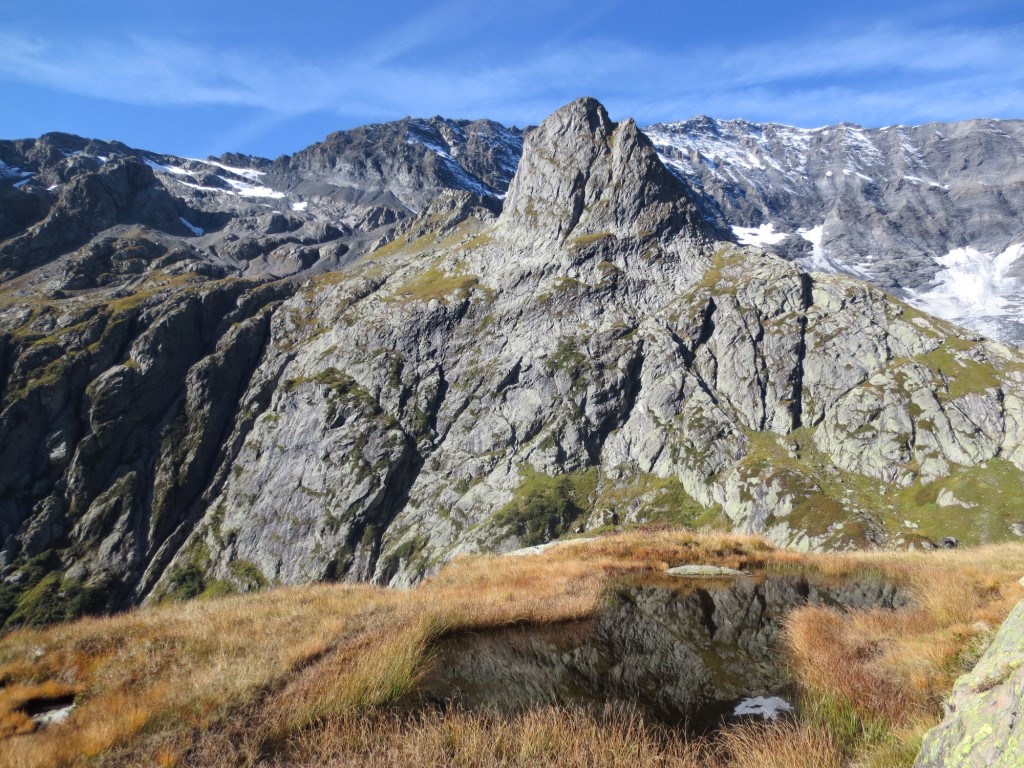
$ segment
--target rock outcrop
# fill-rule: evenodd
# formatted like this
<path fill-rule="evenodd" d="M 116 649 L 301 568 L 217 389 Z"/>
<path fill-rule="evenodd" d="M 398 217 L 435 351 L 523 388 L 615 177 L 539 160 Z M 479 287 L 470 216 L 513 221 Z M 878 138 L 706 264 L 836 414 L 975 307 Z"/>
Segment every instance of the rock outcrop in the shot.
<path fill-rule="evenodd" d="M 375 202 L 380 211 L 375 215 L 400 217 L 424 210 L 443 189 L 459 189 L 485 196 L 506 193 L 522 152 L 523 132 L 488 120 L 464 121 L 435 117 L 428 119 L 409 118 L 391 123 L 371 125 L 331 134 L 323 141 L 293 155 L 280 158 L 265 167 L 268 183 L 301 197 L 329 206 L 360 201 L 364 210 L 355 215 L 370 216 Z"/>
<path fill-rule="evenodd" d="M 680 236 L 695 238 L 708 229 L 689 198 L 687 189 L 663 167 L 651 143 L 632 120 L 613 124 L 602 104 L 591 98 L 577 100 L 548 119 L 527 138 L 523 158 L 509 191 L 499 231 L 507 236 L 528 238 L 525 244 L 542 248 L 569 243 L 595 242 L 603 238 L 649 237 L 655 234 L 666 240 Z"/>
<path fill-rule="evenodd" d="M 185 207 L 158 184 L 151 169 L 133 157 L 104 164 L 96 173 L 78 174 L 61 188 L 54 203 L 43 220 L 25 232 L 0 246 L 0 275 L 9 277 L 37 266 L 86 243 L 91 237 L 116 224 L 126 222 L 146 225 L 174 233 L 184 232 L 185 228 L 179 220 L 179 211 L 185 213 Z"/>
<path fill-rule="evenodd" d="M 946 718 L 925 737 L 914 768 L 1016 768 L 1024 757 L 1024 725 L 1021 721 L 1021 708 L 1024 701 L 1024 603 L 1020 603 L 1005 621 L 989 647 L 972 671 L 959 679 L 946 705 Z"/>

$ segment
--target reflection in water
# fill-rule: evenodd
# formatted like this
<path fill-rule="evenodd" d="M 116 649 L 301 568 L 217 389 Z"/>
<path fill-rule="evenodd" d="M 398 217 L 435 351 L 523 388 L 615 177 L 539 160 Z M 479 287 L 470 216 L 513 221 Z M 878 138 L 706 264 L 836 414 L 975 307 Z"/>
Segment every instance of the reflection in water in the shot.
<path fill-rule="evenodd" d="M 532 626 L 463 634 L 441 640 L 434 650 L 434 662 L 420 689 L 424 701 L 513 711 L 540 704 L 588 706 L 635 706 L 649 718 L 704 729 L 731 713 L 757 715 L 757 710 L 784 711 L 780 704 L 766 704 L 773 697 L 788 699 L 792 688 L 781 640 L 782 621 L 789 610 L 807 604 L 854 608 L 894 608 L 907 604 L 906 596 L 894 587 L 879 583 L 813 583 L 802 577 L 763 577 L 699 580 L 660 576 L 621 584 L 609 591 L 602 614 L 590 620 L 543 627 Z M 744 699 L 752 700 L 743 711 L 735 712 Z"/>

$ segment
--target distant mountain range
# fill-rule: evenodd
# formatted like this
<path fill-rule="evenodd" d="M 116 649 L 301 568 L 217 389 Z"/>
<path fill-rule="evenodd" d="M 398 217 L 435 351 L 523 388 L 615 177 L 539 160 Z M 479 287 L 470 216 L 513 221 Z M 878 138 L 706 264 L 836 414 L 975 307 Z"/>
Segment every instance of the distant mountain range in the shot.
<path fill-rule="evenodd" d="M 850 274 L 878 285 L 922 309 L 995 338 L 1014 343 L 1024 340 L 1024 123 L 1020 121 L 977 120 L 955 123 L 865 129 L 849 124 L 806 130 L 777 125 L 700 118 L 684 122 L 652 126 L 646 129 L 664 162 L 696 191 L 702 209 L 709 218 L 731 227 L 740 242 L 768 248 L 809 269 Z"/>
<path fill-rule="evenodd" d="M 1017 344 L 1024 336 L 1024 121 L 990 120 L 866 129 L 850 124 L 811 129 L 703 117 L 644 128 L 666 166 L 687 183 L 701 212 L 719 227 L 731 230 L 740 243 L 766 248 L 811 270 L 847 273 L 873 283 L 924 310 L 994 338 Z M 294 155 L 272 160 L 234 154 L 206 160 L 190 160 L 52 133 L 36 141 L 0 142 L 0 180 L 8 189 L 0 219 L 0 237 L 8 237 L 43 216 L 67 178 L 116 156 L 142 158 L 179 202 L 163 221 L 170 234 L 206 237 L 195 243 L 210 261 L 238 274 L 285 274 L 332 269 L 361 255 L 399 220 L 422 209 L 444 189 L 459 189 L 501 199 L 520 159 L 524 131 L 486 120 L 470 121 L 439 118 L 405 120 L 338 132 Z M 246 236 L 261 211 L 307 214 L 298 220 L 329 221 L 340 233 L 318 232 L 314 250 L 256 253 Z M 22 269 L 5 247 L 0 266 L 8 277 Z M 11 187 L 35 194 L 35 201 L 9 194 Z M 237 234 L 227 220 L 250 218 Z"/>

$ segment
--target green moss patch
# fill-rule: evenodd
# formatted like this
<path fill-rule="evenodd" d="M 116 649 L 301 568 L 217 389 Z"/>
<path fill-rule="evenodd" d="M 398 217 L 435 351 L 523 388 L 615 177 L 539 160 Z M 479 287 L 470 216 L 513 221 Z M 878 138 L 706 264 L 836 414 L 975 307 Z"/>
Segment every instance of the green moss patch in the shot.
<path fill-rule="evenodd" d="M 614 239 L 614 234 L 607 231 L 580 236 L 573 239 L 572 245 L 578 248 L 586 247 L 607 239 Z"/>
<path fill-rule="evenodd" d="M 708 526 L 715 527 L 720 523 L 721 511 L 718 507 L 705 508 L 686 492 L 681 482 L 676 477 L 664 478 L 648 473 L 639 473 L 623 481 L 604 485 L 598 495 L 595 508 L 608 510 L 623 519 L 626 513 L 635 508 L 633 516 L 638 523 L 666 524 L 691 528 Z"/>
<path fill-rule="evenodd" d="M 759 477 L 765 482 L 774 482 L 795 496 L 795 509 L 784 519 L 792 528 L 816 536 L 830 534 L 825 547 L 841 547 L 848 543 L 868 546 L 869 522 L 894 537 L 902 537 L 909 542 L 927 538 L 934 542 L 945 536 L 953 536 L 965 545 L 993 543 L 1012 539 L 1011 524 L 1024 521 L 1024 474 L 1005 459 L 993 459 L 974 467 L 951 466 L 950 475 L 927 485 L 916 482 L 904 489 L 858 474 L 835 469 L 829 458 L 816 448 L 810 430 L 803 428 L 783 440 L 798 443 L 800 459 L 792 459 L 775 434 L 748 432 L 749 453 L 741 463 L 741 471 L 748 477 Z M 953 505 L 939 507 L 938 496 L 944 490 L 969 506 Z M 915 528 L 904 525 L 908 521 L 919 527 Z"/>
<path fill-rule="evenodd" d="M 919 526 L 915 533 L 937 540 L 944 536 L 954 536 L 963 543 L 980 544 L 999 542 L 1010 538 L 1010 525 L 1015 522 L 1024 522 L 1024 474 L 1008 461 L 996 458 L 974 467 L 953 467 L 951 474 L 928 485 L 915 485 L 894 493 L 895 501 L 902 515 Z M 937 504 L 941 491 L 949 491 L 955 499 L 969 506 L 955 504 L 943 507 Z"/>
<path fill-rule="evenodd" d="M 492 522 L 496 527 L 508 529 L 518 535 L 524 546 L 532 546 L 557 538 L 571 529 L 571 525 L 592 508 L 597 484 L 597 470 L 593 468 L 582 471 L 553 476 L 538 472 L 527 464 L 520 466 L 521 483 L 515 492 L 513 499 L 493 516 Z"/>
<path fill-rule="evenodd" d="M 445 302 L 453 295 L 464 295 L 479 283 L 479 279 L 474 275 L 449 274 L 437 267 L 431 267 L 397 289 L 395 298 L 402 301 L 428 301 L 435 299 Z"/>
<path fill-rule="evenodd" d="M 62 576 L 58 571 L 60 563 L 51 552 L 28 560 L 20 570 L 22 581 L 18 584 L 0 584 L 0 626 L 7 629 L 20 626 L 39 626 L 62 621 L 68 621 L 84 615 L 99 613 L 107 607 L 110 583 L 103 579 L 88 583 Z"/>

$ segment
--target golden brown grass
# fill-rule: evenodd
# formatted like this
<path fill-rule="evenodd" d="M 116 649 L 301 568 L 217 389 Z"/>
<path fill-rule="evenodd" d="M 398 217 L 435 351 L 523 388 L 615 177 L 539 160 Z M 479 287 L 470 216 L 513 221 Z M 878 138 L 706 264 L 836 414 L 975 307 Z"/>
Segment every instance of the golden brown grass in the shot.
<path fill-rule="evenodd" d="M 397 768 L 406 766 L 531 767 L 541 765 L 576 766 L 708 768 L 841 768 L 844 757 L 829 735 L 792 722 L 733 726 L 710 738 L 688 738 L 682 731 L 644 721 L 636 712 L 607 709 L 602 711 L 548 706 L 510 715 L 482 712 L 424 710 L 415 712 L 379 711 L 360 714 L 350 713 L 325 720 L 319 728 L 296 731 L 271 755 L 255 750 L 240 728 L 229 735 L 221 733 L 194 743 L 164 744 L 158 754 L 165 755 L 163 765 L 199 765 L 214 768 L 261 763 L 268 766 L 367 766 L 371 768 Z"/>
<path fill-rule="evenodd" d="M 832 759 L 874 759 L 887 750 L 898 758 L 938 713 L 937 704 L 980 642 L 1024 593 L 1016 583 L 1024 556 L 1024 545 L 926 554 L 858 553 L 839 555 L 808 555 L 779 551 L 752 537 L 650 529 L 608 536 L 594 542 L 558 546 L 539 556 L 462 558 L 416 589 L 401 591 L 366 586 L 322 585 L 272 590 L 261 594 L 150 608 L 38 630 L 21 630 L 0 639 L 0 723 L 10 724 L 0 747 L 0 766 L 60 766 L 95 755 L 112 764 L 183 765 L 326 764 L 397 765 L 412 754 L 418 764 L 620 764 L 628 753 L 637 765 L 781 766 L 833 765 Z M 810 607 L 793 613 L 788 628 L 795 673 L 807 695 L 807 722 L 759 729 L 729 729 L 714 746 L 691 743 L 635 720 L 560 710 L 540 710 L 510 718 L 469 713 L 395 714 L 391 708 L 413 690 L 425 666 L 431 642 L 443 634 L 490 627 L 570 621 L 595 615 L 610 581 L 689 562 L 782 572 L 806 571 L 837 578 L 877 575 L 913 588 L 919 605 L 906 611 L 836 613 Z M 65 724 L 32 733 L 21 708 L 32 685 L 77 692 L 77 708 Z M 576 749 L 590 762 L 572 762 Z M 864 693 L 874 685 L 886 695 Z"/>
<path fill-rule="evenodd" d="M 729 768 L 841 768 L 844 763 L 843 755 L 831 734 L 826 730 L 817 730 L 804 725 L 787 722 L 774 722 L 726 728 L 721 731 L 714 752 L 719 765 Z"/>
<path fill-rule="evenodd" d="M 837 735 L 847 751 L 856 753 L 864 764 L 895 765 L 893 754 L 912 755 L 925 731 L 939 720 L 942 702 L 958 676 L 971 667 L 995 630 L 1023 594 L 1017 581 L 1024 567 L 1020 545 L 1002 545 L 937 554 L 851 555 L 855 561 L 882 560 L 881 571 L 909 586 L 916 601 L 912 607 L 898 611 L 871 610 L 843 611 L 807 606 L 788 615 L 786 633 L 795 674 L 804 694 L 806 714 L 820 726 Z"/>
<path fill-rule="evenodd" d="M 288 743 L 286 752 L 271 764 L 281 765 L 389 766 L 530 766 L 558 765 L 570 768 L 601 765 L 639 768 L 670 765 L 691 768 L 705 765 L 702 747 L 689 744 L 677 733 L 646 724 L 634 714 L 592 713 L 577 709 L 539 708 L 511 716 L 500 716 L 492 713 L 423 711 L 412 716 L 394 713 L 342 717 L 329 722 L 324 728 L 297 733 Z"/>

